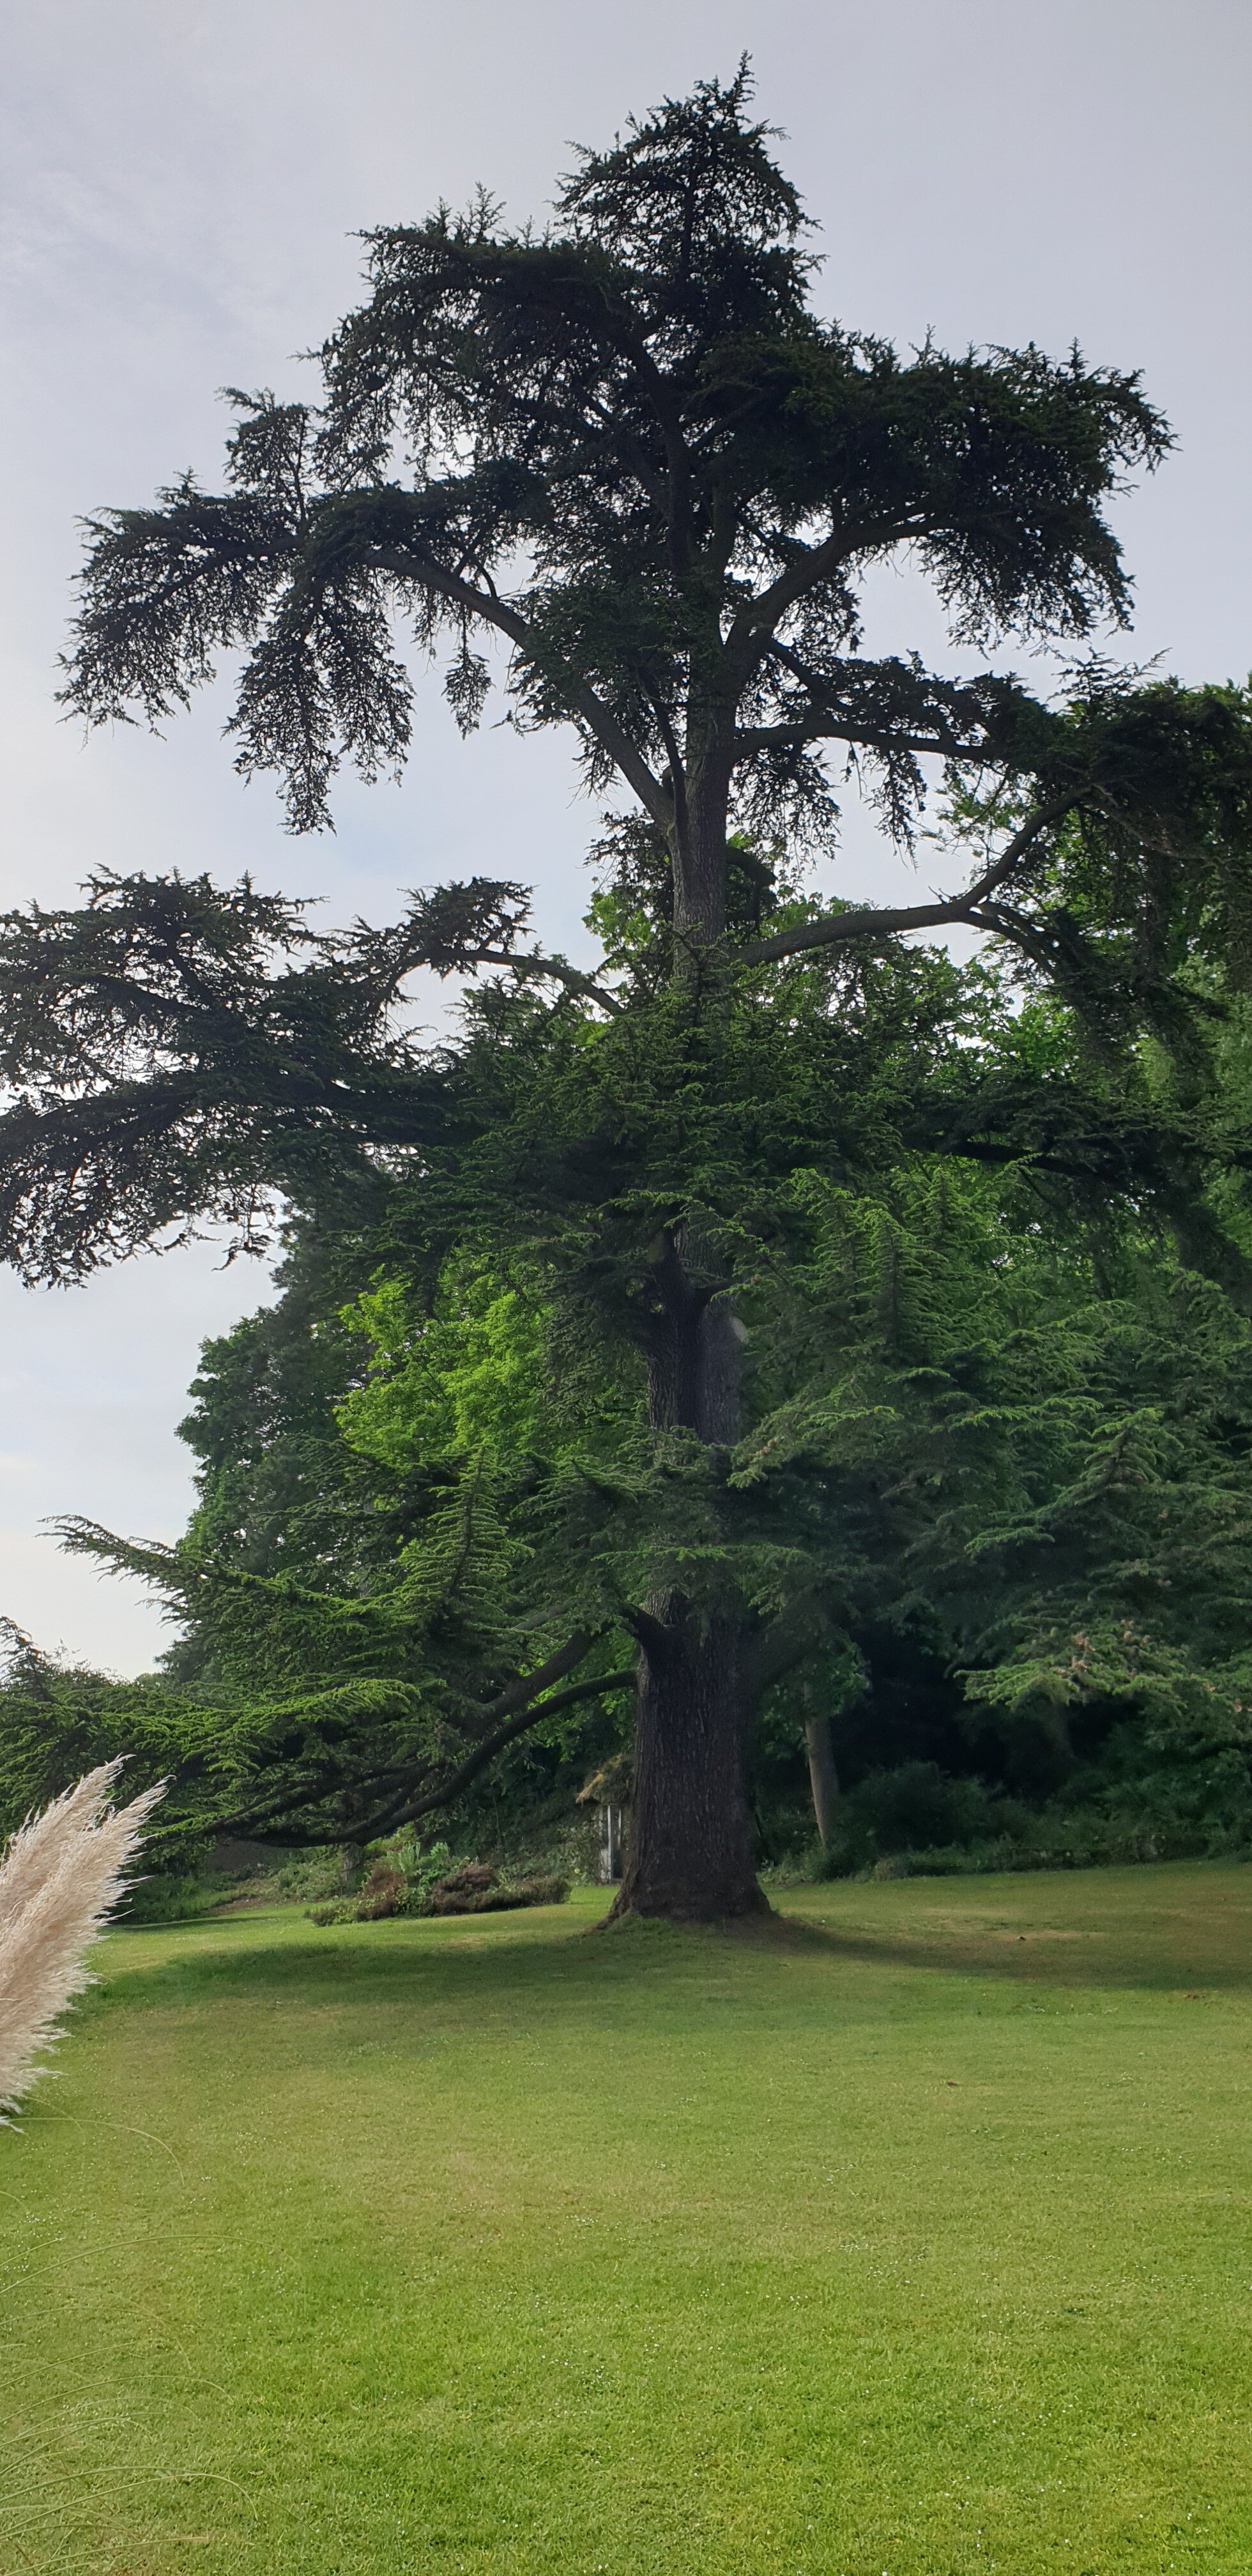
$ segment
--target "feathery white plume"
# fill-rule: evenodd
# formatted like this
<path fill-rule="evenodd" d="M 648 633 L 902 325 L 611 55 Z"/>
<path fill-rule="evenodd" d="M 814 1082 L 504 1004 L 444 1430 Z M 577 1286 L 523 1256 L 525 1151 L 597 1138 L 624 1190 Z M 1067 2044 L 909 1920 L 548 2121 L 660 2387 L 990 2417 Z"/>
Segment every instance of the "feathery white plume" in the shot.
<path fill-rule="evenodd" d="M 59 2026 L 70 2001 L 92 1981 L 83 1956 L 119 1900 L 147 1818 L 165 1790 L 161 1782 L 120 1810 L 111 1809 L 107 1799 L 122 1763 L 118 1759 L 98 1767 L 26 1823 L 13 1838 L 0 1867 L 0 2122 L 44 2070 L 34 2062 L 59 2035 Z"/>
<path fill-rule="evenodd" d="M 23 1909 L 36 1889 L 49 1876 L 61 1851 L 87 1826 L 95 1825 L 122 1764 L 122 1756 L 93 1770 L 36 1814 L 32 1814 L 11 1839 L 0 1863 L 0 1933 Z"/>

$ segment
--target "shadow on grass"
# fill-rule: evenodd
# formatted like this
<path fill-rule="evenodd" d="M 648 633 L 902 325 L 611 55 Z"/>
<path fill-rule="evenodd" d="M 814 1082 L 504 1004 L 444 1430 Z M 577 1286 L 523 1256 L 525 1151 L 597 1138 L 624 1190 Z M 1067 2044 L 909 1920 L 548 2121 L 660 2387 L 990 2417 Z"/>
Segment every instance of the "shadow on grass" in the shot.
<path fill-rule="evenodd" d="M 887 1922 L 881 1930 L 825 1923 L 796 1915 L 782 1917 L 776 1946 L 818 1950 L 864 1966 L 901 1969 L 1056 1988 L 1135 1988 L 1182 1993 L 1192 2001 L 1191 1989 L 1252 1991 L 1252 1921 L 1242 1876 L 1237 1885 L 1242 1902 L 1230 1903 L 1231 1887 L 1197 1876 L 1180 1904 L 1176 1881 L 1169 1891 L 1173 1901 L 1155 1906 L 1139 1892 L 1149 1872 L 1136 1869 L 1134 1894 L 1092 1878 L 1098 1901 L 1079 1919 L 1057 1924 L 1043 1894 L 1051 1882 L 1040 1876 L 1041 1920 L 1022 1919 L 1019 1879 L 1014 1881 L 1015 1908 L 998 1919 L 988 1919 L 990 1892 L 985 1878 L 977 1882 L 978 1917 L 959 1920 L 959 1899 L 934 1914 L 925 1929 Z"/>
<path fill-rule="evenodd" d="M 701 1990 L 750 2005 L 768 2005 L 776 1991 L 774 1970 L 807 1969 L 819 1987 L 843 1968 L 1049 1989 L 1136 1989 L 1178 1993 L 1184 2001 L 1252 1987 L 1252 1952 L 1244 1909 L 1225 1905 L 1216 1887 L 1182 1921 L 1130 1908 L 1065 1927 L 1020 1922 L 933 1923 L 923 1932 L 885 1923 L 880 1932 L 825 1923 L 783 1912 L 720 1926 L 679 1926 L 658 1922 L 605 1923 L 546 1911 L 519 1918 L 464 1918 L 437 1927 L 399 1923 L 305 1932 L 303 1923 L 276 1939 L 270 1924 L 239 1922 L 195 1923 L 158 1933 L 165 1955 L 129 1966 L 125 1939 L 106 1967 L 99 2005 L 154 2006 L 261 1995 L 306 2010 L 370 2001 L 543 2009 L 654 1990 L 659 1979 L 688 1995 Z"/>

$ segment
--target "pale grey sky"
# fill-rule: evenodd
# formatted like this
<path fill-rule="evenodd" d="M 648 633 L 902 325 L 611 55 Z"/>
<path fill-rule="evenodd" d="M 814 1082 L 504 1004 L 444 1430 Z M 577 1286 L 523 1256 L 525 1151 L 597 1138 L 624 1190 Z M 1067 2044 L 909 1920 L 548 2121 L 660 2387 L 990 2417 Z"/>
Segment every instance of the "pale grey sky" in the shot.
<path fill-rule="evenodd" d="M 8 396 L 4 407 L 3 902 L 65 899 L 92 865 L 203 867 L 325 897 L 328 917 L 387 916 L 399 887 L 477 870 L 534 878 L 545 933 L 576 950 L 588 824 L 561 744 L 487 732 L 463 747 L 433 688 L 403 789 L 340 792 L 336 839 L 291 843 L 264 786 L 241 791 L 218 735 L 225 702 L 201 704 L 159 744 L 136 732 L 84 743 L 51 703 L 80 513 L 104 502 L 138 503 L 185 464 L 216 480 L 223 424 L 217 386 L 299 383 L 295 351 L 316 343 L 356 293 L 362 226 L 412 218 L 484 181 L 517 219 L 542 212 L 572 139 L 601 144 L 627 115 L 752 51 L 761 112 L 788 130 L 782 156 L 824 231 L 823 303 L 845 321 L 901 341 L 1082 343 L 1091 360 L 1138 366 L 1179 433 L 1179 453 L 1117 514 L 1139 590 L 1131 652 L 1197 678 L 1244 677 L 1251 661 L 1252 528 L 1247 493 L 1249 188 L 1247 140 L 1252 19 L 1245 0 L 876 0 L 793 0 L 786 10 L 730 0 L 633 0 L 630 8 L 472 0 L 453 11 L 415 0 L 45 0 L 10 14 L 3 44 L 4 282 Z M 189 1507 L 189 1459 L 173 1435 L 201 1340 L 262 1300 L 265 1276 L 201 1249 L 130 1265 L 77 1292 L 33 1295 L 0 1273 L 0 1608 L 52 1645 L 130 1672 L 150 1661 L 162 1631 L 143 1595 L 60 1556 L 38 1527 L 43 1514 L 79 1509 L 132 1533 L 173 1536 Z M 936 621 L 917 628 L 912 584 L 880 582 L 871 645 L 944 651 Z M 851 892 L 880 883 L 865 834 L 852 832 L 842 883 Z"/>

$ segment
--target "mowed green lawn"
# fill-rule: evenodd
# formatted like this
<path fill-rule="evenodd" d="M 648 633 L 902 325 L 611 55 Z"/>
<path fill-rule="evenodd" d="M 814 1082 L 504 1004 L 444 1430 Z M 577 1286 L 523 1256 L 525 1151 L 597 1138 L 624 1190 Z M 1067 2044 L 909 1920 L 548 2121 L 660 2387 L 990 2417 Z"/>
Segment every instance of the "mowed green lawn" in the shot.
<path fill-rule="evenodd" d="M 293 1911 L 113 1935 L 99 1954 L 105 1983 L 82 2011 L 17 2135 L 0 2131 L 0 2566 L 66 2576 L 361 2576 L 424 2569 L 455 2576 L 944 2576 L 1252 2568 L 1252 1869 L 1194 1864 L 1118 1872 L 820 1887 L 786 1899 L 787 1925 L 764 1939 L 649 1928 L 595 1935 L 596 1897 L 528 1916 L 318 1930 Z"/>

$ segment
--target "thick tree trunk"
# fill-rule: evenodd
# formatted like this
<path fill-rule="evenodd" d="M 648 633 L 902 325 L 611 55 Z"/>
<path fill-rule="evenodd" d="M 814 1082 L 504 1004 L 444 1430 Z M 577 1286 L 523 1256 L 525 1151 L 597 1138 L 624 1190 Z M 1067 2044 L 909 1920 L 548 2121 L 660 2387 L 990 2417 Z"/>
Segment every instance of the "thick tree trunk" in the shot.
<path fill-rule="evenodd" d="M 663 1915 L 675 1920 L 715 1920 L 769 1910 L 755 1875 L 755 1837 L 745 1783 L 746 1711 L 740 1664 L 740 1617 L 729 1599 L 697 1606 L 677 1593 L 652 1600 L 637 1618 L 640 1654 L 636 1717 L 635 1785 L 625 1871 L 612 1914 Z M 657 1301 L 649 1375 L 650 1417 L 654 1430 L 690 1429 L 718 1452 L 737 1436 L 741 1331 L 728 1296 L 718 1292 L 709 1248 L 687 1228 L 666 1236 L 655 1261 Z"/>
<path fill-rule="evenodd" d="M 740 1659 L 740 1618 L 730 1597 L 695 1603 L 673 1593 L 650 1601 L 636 1622 L 640 1645 L 634 1794 L 624 1875 L 611 1914 L 664 1916 L 677 1920 L 719 1920 L 769 1910 L 755 1877 L 755 1836 L 745 1782 L 746 1710 Z M 649 1416 L 654 1433 L 686 1428 L 707 1443 L 715 1458 L 738 1437 L 741 1330 L 729 1297 L 719 1288 L 717 1255 L 695 1230 L 685 1225 L 666 1235 L 654 1258 L 656 1304 L 649 1364 Z M 676 977 L 688 983 L 726 927 L 726 837 L 732 727 L 722 727 L 723 740 L 706 728 L 704 752 L 687 766 L 673 844 Z"/>
<path fill-rule="evenodd" d="M 634 1796 L 627 1863 L 612 1915 L 636 1914 L 688 1921 L 724 1919 L 769 1910 L 756 1878 L 753 1829 L 744 1780 L 744 1733 L 737 1667 L 737 1624 L 732 1617 L 699 1622 L 679 1601 L 663 1604 L 668 1616 L 650 1623 L 642 1656 L 638 1698 Z"/>
<path fill-rule="evenodd" d="M 713 729 L 701 755 L 688 765 L 683 790 L 681 822 L 676 825 L 671 845 L 674 879 L 674 922 L 682 947 L 674 968 L 681 980 L 690 969 L 693 953 L 718 941 L 725 930 L 727 902 L 727 821 L 733 750 L 733 711 Z"/>

